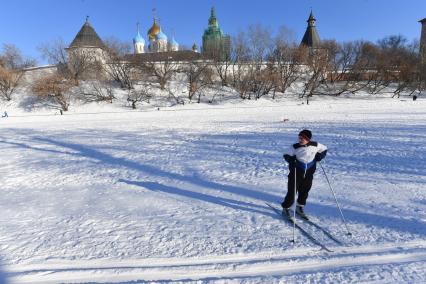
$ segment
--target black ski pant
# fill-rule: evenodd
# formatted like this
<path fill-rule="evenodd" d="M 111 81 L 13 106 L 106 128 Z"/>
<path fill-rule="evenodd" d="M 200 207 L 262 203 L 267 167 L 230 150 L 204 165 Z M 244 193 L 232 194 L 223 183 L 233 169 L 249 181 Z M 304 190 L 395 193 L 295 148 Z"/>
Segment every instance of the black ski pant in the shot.
<path fill-rule="evenodd" d="M 294 198 L 295 182 L 296 182 L 297 202 L 298 204 L 302 205 L 306 205 L 306 201 L 308 197 L 309 192 L 312 186 L 313 177 L 316 169 L 316 165 L 307 170 L 302 169 L 297 167 L 290 169 L 290 173 L 288 175 L 288 184 L 287 193 L 284 200 L 281 204 L 283 208 L 289 208 L 293 205 L 294 201 L 295 196 Z M 295 169 L 296 171 L 296 181 L 295 180 Z"/>

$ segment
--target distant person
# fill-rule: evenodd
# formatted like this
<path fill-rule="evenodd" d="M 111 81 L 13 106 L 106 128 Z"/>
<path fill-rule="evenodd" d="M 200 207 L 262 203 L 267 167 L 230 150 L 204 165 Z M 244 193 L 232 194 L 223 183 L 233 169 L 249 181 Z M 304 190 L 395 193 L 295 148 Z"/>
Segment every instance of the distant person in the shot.
<path fill-rule="evenodd" d="M 5 110 L 4 113 L 2 116 L 2 118 L 8 117 L 8 114 Z"/>
<path fill-rule="evenodd" d="M 308 220 L 308 218 L 304 211 L 309 192 L 312 186 L 313 177 L 316 170 L 316 163 L 324 159 L 327 153 L 327 147 L 324 145 L 317 142 L 311 141 L 312 133 L 310 130 L 305 129 L 300 132 L 298 136 L 298 143 L 294 144 L 286 150 L 283 157 L 289 164 L 288 184 L 287 193 L 284 200 L 281 204 L 283 208 L 283 216 L 287 217 L 291 220 L 290 208 L 293 204 L 295 199 L 295 183 L 297 194 L 298 194 L 296 208 L 296 213 L 301 217 Z"/>
<path fill-rule="evenodd" d="M 413 101 L 416 101 L 417 97 L 417 95 L 413 95 Z"/>

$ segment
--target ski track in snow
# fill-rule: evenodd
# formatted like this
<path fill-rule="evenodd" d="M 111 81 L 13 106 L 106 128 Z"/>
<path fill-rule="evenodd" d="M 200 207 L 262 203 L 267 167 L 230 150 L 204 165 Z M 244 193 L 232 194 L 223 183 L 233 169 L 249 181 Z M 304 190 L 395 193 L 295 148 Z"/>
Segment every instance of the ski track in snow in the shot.
<path fill-rule="evenodd" d="M 331 100 L 315 101 L 309 106 L 294 105 L 269 107 L 257 101 L 257 108 L 224 107 L 220 109 L 207 108 L 165 112 L 149 112 L 67 115 L 63 116 L 15 117 L 0 120 L 0 149 L 3 161 L 0 165 L 1 200 L 0 233 L 1 280 L 6 277 L 10 283 L 112 283 L 153 281 L 158 282 L 276 282 L 388 282 L 409 283 L 426 281 L 426 176 L 426 148 L 425 101 L 419 100 L 414 103 L 395 100 L 377 102 L 352 99 L 346 105 Z M 306 229 L 334 252 L 327 254 L 298 233 L 295 246 L 289 242 L 293 229 L 267 208 L 265 202 L 278 204 L 285 193 L 287 168 L 282 159 L 282 151 L 294 142 L 301 128 L 312 128 L 315 139 L 327 145 L 330 149 L 324 165 L 336 191 L 353 236 L 348 238 L 321 169 L 317 170 L 307 209 L 314 219 L 346 244 L 340 247 L 317 230 L 305 224 Z M 283 117 L 291 120 L 283 123 Z"/>
<path fill-rule="evenodd" d="M 27 265 L 24 270 L 17 267 L 9 267 L 9 272 L 18 283 L 56 283 L 64 280 L 75 283 L 85 282 L 90 278 L 91 282 L 138 281 L 185 281 L 228 280 L 248 277 L 252 278 L 261 277 L 282 277 L 287 275 L 325 271 L 337 271 L 347 267 L 412 264 L 426 261 L 426 242 L 414 242 L 396 245 L 392 244 L 384 244 L 380 246 L 338 247 L 335 252 L 314 254 L 308 250 L 299 249 L 280 254 L 268 254 L 237 255 L 221 257 L 212 257 L 188 259 L 173 259 L 125 260 L 120 261 L 114 260 L 97 260 L 91 261 L 50 263 L 42 265 Z"/>

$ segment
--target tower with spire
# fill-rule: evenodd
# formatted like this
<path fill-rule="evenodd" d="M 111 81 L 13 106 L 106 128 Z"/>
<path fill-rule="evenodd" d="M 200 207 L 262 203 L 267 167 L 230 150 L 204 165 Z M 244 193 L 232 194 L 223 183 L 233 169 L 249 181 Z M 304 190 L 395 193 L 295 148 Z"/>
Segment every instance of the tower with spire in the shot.
<path fill-rule="evenodd" d="M 145 41 L 143 38 L 140 34 L 139 23 L 137 23 L 137 33 L 134 39 L 133 38 L 134 49 L 134 53 L 136 54 L 140 54 L 146 52 L 144 51 L 145 45 Z"/>
<path fill-rule="evenodd" d="M 208 27 L 205 31 L 202 38 L 203 45 L 202 48 L 202 52 L 204 55 L 222 60 L 229 58 L 230 54 L 230 37 L 224 34 L 222 30 L 219 26 L 218 20 L 217 20 L 214 7 L 212 7 L 211 10 L 210 17 L 208 21 Z"/>
<path fill-rule="evenodd" d="M 308 25 L 305 33 L 301 42 L 301 45 L 311 48 L 319 48 L 320 46 L 320 39 L 316 26 L 316 20 L 314 16 L 312 10 L 307 21 Z"/>
<path fill-rule="evenodd" d="M 168 39 L 166 35 L 162 32 L 161 26 L 157 23 L 157 20 L 154 16 L 154 21 L 152 26 L 148 31 L 147 36 L 148 34 L 149 44 L 148 48 L 150 52 L 164 52 L 168 51 Z"/>
<path fill-rule="evenodd" d="M 426 18 L 423 19 L 419 21 L 422 25 L 420 43 L 420 54 L 421 62 L 422 64 L 426 64 Z"/>

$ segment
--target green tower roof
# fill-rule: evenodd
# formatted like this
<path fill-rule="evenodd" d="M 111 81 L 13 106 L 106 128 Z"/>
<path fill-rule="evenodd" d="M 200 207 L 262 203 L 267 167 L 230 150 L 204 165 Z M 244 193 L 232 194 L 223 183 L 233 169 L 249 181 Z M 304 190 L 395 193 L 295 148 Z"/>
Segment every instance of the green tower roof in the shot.
<path fill-rule="evenodd" d="M 223 31 L 220 28 L 215 14 L 215 10 L 213 6 L 211 9 L 211 14 L 208 23 L 208 27 L 205 31 L 203 35 L 203 39 L 219 39 L 223 37 L 224 35 Z"/>

